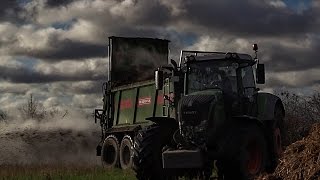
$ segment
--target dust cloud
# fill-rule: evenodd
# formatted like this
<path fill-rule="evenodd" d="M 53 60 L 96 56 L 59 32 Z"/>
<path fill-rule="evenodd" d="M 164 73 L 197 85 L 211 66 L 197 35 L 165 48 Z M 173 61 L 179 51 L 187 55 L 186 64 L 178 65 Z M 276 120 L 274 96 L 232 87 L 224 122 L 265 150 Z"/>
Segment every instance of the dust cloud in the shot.
<path fill-rule="evenodd" d="M 112 63 L 111 62 L 112 69 L 112 73 L 111 73 L 113 81 L 117 87 L 118 86 L 133 83 L 141 81 L 152 80 L 154 76 L 154 70 L 162 65 L 167 64 L 168 58 L 168 41 L 164 40 L 157 39 L 135 38 L 116 38 L 113 42 Z M 126 76 L 122 75 L 126 74 Z"/>
<path fill-rule="evenodd" d="M 0 165 L 18 165 L 61 164 L 71 164 L 94 165 L 100 164 L 100 160 L 95 155 L 95 148 L 100 139 L 100 133 L 98 125 L 94 124 L 93 117 L 87 117 L 83 116 L 78 112 L 71 112 L 68 116 L 64 117 L 45 119 L 40 121 L 31 119 L 27 120 L 23 120 L 19 117 L 4 122 L 0 122 Z"/>

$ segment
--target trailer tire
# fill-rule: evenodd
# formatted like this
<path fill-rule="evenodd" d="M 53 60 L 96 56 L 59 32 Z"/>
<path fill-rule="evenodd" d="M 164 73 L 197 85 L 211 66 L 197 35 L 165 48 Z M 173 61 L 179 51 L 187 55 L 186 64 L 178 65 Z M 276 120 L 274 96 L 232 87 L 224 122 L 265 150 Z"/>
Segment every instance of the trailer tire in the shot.
<path fill-rule="evenodd" d="M 155 179 L 156 180 L 165 178 L 164 171 L 162 167 L 162 149 L 164 145 L 165 139 L 164 139 L 159 126 L 155 124 L 147 127 L 139 131 L 134 140 L 133 151 L 133 169 L 136 173 L 137 179 L 142 180 L 148 180 Z"/>
<path fill-rule="evenodd" d="M 255 176 L 265 171 L 267 159 L 267 143 L 266 139 L 262 130 L 258 125 L 250 124 L 243 124 L 245 125 L 240 125 L 232 130 L 228 138 L 228 143 L 224 149 L 226 153 L 223 160 L 218 163 L 224 175 L 224 179 L 228 180 L 231 179 L 251 179 Z"/>
<path fill-rule="evenodd" d="M 102 147 L 102 151 L 101 158 L 103 167 L 108 168 L 113 168 L 117 166 L 118 165 L 119 155 L 119 143 L 117 138 L 113 135 L 109 135 L 104 141 Z"/>
<path fill-rule="evenodd" d="M 122 140 L 121 142 L 120 149 L 120 165 L 122 169 L 127 169 L 131 168 L 132 164 L 132 147 L 133 143 L 131 137 L 129 135 L 125 135 Z"/>

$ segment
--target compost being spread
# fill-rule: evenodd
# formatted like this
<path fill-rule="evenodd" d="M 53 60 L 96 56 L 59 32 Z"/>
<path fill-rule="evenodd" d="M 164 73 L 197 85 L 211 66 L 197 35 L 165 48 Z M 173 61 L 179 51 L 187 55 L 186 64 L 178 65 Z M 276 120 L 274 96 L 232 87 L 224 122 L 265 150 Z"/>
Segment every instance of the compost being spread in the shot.
<path fill-rule="evenodd" d="M 283 130 L 283 119 L 285 114 L 282 102 L 277 96 L 267 93 L 261 93 L 255 84 L 265 84 L 265 76 L 264 65 L 259 62 L 257 55 L 258 47 L 254 44 L 255 58 L 247 54 L 225 52 L 181 51 L 179 64 L 172 60 L 168 61 L 168 41 L 160 39 L 109 37 L 109 80 L 104 84 L 103 109 L 95 109 L 95 119 L 100 123 L 102 130 L 102 138 L 97 148 L 97 153 L 101 158 L 104 166 L 109 167 L 133 168 L 138 179 L 168 179 L 182 176 L 208 179 L 215 174 L 224 179 L 250 179 L 263 171 L 273 171 L 277 164 L 279 156 L 282 150 L 281 139 L 281 134 Z"/>

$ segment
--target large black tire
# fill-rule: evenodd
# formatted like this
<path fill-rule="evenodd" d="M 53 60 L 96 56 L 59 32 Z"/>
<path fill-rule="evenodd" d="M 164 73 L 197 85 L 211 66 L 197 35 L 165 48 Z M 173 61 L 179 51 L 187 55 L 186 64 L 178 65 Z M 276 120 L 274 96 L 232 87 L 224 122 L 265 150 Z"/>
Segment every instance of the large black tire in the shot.
<path fill-rule="evenodd" d="M 131 137 L 129 135 L 125 135 L 122 140 L 121 142 L 120 149 L 120 167 L 123 169 L 127 169 L 131 168 L 132 164 L 132 147 L 133 143 Z"/>
<path fill-rule="evenodd" d="M 237 127 L 233 128 L 227 139 L 224 149 L 224 158 L 219 161 L 218 166 L 220 172 L 221 170 L 225 180 L 237 179 L 239 180 L 244 179 L 242 180 L 253 179 L 257 175 L 265 171 L 267 159 L 267 144 L 266 139 L 261 128 L 257 125 L 253 124 L 242 124 Z"/>
<path fill-rule="evenodd" d="M 162 149 L 165 145 L 165 144 L 168 139 L 166 132 L 162 133 L 160 127 L 154 123 L 153 125 L 149 126 L 144 129 L 140 130 L 136 136 L 135 135 L 133 150 L 133 169 L 136 173 L 136 177 L 140 180 L 153 180 L 166 179 L 164 171 L 162 167 Z"/>
<path fill-rule="evenodd" d="M 281 157 L 283 150 L 284 135 L 284 114 L 283 110 L 280 105 L 278 105 L 275 107 L 274 114 L 274 118 L 271 131 L 272 135 L 272 150 L 271 148 L 272 153 L 270 157 L 271 161 L 271 165 L 270 170 L 271 172 L 274 171 L 279 161 L 280 156 Z"/>
<path fill-rule="evenodd" d="M 117 139 L 114 135 L 109 135 L 104 141 L 103 145 L 102 146 L 102 151 L 101 158 L 103 167 L 108 168 L 113 168 L 117 166 L 118 165 L 119 153 L 119 143 Z"/>

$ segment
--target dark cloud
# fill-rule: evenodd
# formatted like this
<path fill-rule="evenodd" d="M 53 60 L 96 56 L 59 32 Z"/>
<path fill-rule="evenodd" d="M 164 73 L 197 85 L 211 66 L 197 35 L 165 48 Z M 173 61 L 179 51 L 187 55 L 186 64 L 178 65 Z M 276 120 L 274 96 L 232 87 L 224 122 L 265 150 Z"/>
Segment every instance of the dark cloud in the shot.
<path fill-rule="evenodd" d="M 286 83 L 285 82 L 278 79 L 274 77 L 271 77 L 266 80 L 266 84 L 268 84 L 268 87 L 273 87 L 271 88 L 276 87 L 283 86 L 292 87 L 292 86 Z"/>
<path fill-rule="evenodd" d="M 320 49 L 320 38 L 313 37 L 315 38 L 311 38 L 312 43 L 309 46 L 311 47 L 299 47 L 301 48 L 294 47 L 290 47 L 282 46 L 279 44 L 271 44 L 267 45 L 266 49 L 267 50 L 263 52 L 270 57 L 270 60 L 266 62 L 266 67 L 267 65 L 268 70 L 278 72 L 285 71 L 289 71 L 306 70 L 312 68 L 320 68 L 319 54 L 318 50 Z"/>
<path fill-rule="evenodd" d="M 23 9 L 22 9 L 17 0 L 2 0 L 0 3 L 0 22 L 3 21 L 16 21 L 20 19 L 19 14 Z"/>
<path fill-rule="evenodd" d="M 9 81 L 7 82 L 16 83 L 45 83 L 61 81 L 74 81 L 95 80 L 103 80 L 107 78 L 103 75 L 98 75 L 91 71 L 83 71 L 70 75 L 66 74 L 62 74 L 58 72 L 56 73 L 47 74 L 33 70 L 27 68 L 21 67 L 10 67 L 0 66 L 0 80 Z"/>
<path fill-rule="evenodd" d="M 54 7 L 65 6 L 77 0 L 46 0 L 46 5 L 49 7 Z"/>
<path fill-rule="evenodd" d="M 51 36 L 48 45 L 42 49 L 24 50 L 19 50 L 18 48 L 14 54 L 17 55 L 21 55 L 28 56 L 41 59 L 45 61 L 61 61 L 67 59 L 81 59 L 97 57 L 105 57 L 107 54 L 107 45 L 102 45 L 96 44 L 77 41 L 76 41 L 69 39 L 58 40 L 58 37 L 54 36 Z"/>
<path fill-rule="evenodd" d="M 284 8 L 276 8 L 269 5 L 264 1 L 256 1 L 250 0 L 244 1 L 222 0 L 210 1 L 212 0 L 202 0 L 198 1 L 191 1 L 185 5 L 186 11 L 183 15 L 182 19 L 204 27 L 209 31 L 213 29 L 220 32 L 229 33 L 234 35 L 253 36 L 276 36 L 303 33 L 307 32 L 317 24 L 317 19 L 316 15 L 317 11 L 317 7 L 310 7 L 311 9 L 300 14 Z"/>
<path fill-rule="evenodd" d="M 135 5 L 138 6 L 138 7 L 136 11 L 136 17 L 135 17 L 133 22 L 145 25 L 155 25 L 157 26 L 166 25 L 171 21 L 171 17 L 169 9 L 161 4 L 160 5 L 160 1 L 137 1 L 139 2 Z"/>
<path fill-rule="evenodd" d="M 51 59 L 77 59 L 84 58 L 101 57 L 105 57 L 107 54 L 107 46 L 105 45 L 101 45 L 76 41 L 68 39 L 58 40 L 54 38 L 51 38 L 49 42 L 49 47 L 53 47 L 53 51 L 45 51 L 37 53 L 34 55 L 40 57 L 38 58 Z"/>
<path fill-rule="evenodd" d="M 319 84 L 320 84 L 320 80 L 311 80 L 307 82 L 299 82 L 299 85 L 295 84 L 288 83 L 288 81 L 284 80 L 282 80 L 276 77 L 272 77 L 272 74 L 271 77 L 266 80 L 266 83 L 267 87 L 271 88 L 278 87 L 284 87 L 291 88 L 302 87 L 300 88 L 312 86 Z M 294 78 L 296 77 L 292 77 L 290 78 Z"/>

